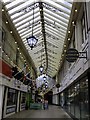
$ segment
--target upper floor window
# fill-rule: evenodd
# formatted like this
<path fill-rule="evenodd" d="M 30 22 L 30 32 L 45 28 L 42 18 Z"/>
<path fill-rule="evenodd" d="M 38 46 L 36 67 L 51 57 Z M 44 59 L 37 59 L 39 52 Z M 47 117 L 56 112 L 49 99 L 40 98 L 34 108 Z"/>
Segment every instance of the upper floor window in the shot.
<path fill-rule="evenodd" d="M 86 38 L 86 33 L 85 22 L 85 18 L 84 13 L 81 20 L 81 24 L 82 34 L 82 42 L 83 44 Z"/>
<path fill-rule="evenodd" d="M 1 41 L 0 41 L 2 45 L 3 48 L 4 46 L 4 45 L 6 37 L 6 31 L 2 28 L 0 28 L 0 36 L 1 40 L 0 38 Z"/>
<path fill-rule="evenodd" d="M 73 48 L 76 48 L 75 36 L 75 27 L 74 29 L 72 39 L 73 44 Z"/>
<path fill-rule="evenodd" d="M 88 25 L 87 20 L 87 15 L 86 8 L 86 4 L 84 2 L 83 9 L 83 13 L 81 19 L 81 24 L 82 36 L 82 43 L 84 43 L 87 38 L 87 23 Z"/>

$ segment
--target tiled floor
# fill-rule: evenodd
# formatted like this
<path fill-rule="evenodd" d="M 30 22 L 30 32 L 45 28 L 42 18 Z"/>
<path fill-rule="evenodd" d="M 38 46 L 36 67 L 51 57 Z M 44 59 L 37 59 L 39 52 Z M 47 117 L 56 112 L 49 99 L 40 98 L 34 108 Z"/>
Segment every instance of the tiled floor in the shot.
<path fill-rule="evenodd" d="M 64 119 L 69 118 L 71 117 L 63 110 L 63 109 L 58 106 L 54 106 L 53 105 L 49 106 L 49 109 L 45 110 L 25 110 L 10 116 L 7 118 L 66 118 Z"/>

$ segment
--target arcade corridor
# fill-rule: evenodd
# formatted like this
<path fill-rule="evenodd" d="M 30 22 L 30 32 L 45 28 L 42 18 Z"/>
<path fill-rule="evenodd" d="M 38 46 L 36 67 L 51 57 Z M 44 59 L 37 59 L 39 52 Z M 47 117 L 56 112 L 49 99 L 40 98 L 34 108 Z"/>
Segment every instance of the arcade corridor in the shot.
<path fill-rule="evenodd" d="M 44 110 L 26 110 L 22 111 L 19 113 L 12 115 L 9 117 L 7 118 L 62 118 L 64 120 L 68 118 L 70 118 L 70 120 L 72 120 L 70 116 L 61 108 L 58 106 L 54 106 L 50 105 L 49 108 L 50 109 Z"/>
<path fill-rule="evenodd" d="M 90 58 L 90 0 L 0 0 L 0 120 L 6 118 L 20 118 L 24 119 L 29 118 L 63 118 L 63 120 L 69 118 L 70 120 L 75 118 L 77 120 L 90 120 Z"/>

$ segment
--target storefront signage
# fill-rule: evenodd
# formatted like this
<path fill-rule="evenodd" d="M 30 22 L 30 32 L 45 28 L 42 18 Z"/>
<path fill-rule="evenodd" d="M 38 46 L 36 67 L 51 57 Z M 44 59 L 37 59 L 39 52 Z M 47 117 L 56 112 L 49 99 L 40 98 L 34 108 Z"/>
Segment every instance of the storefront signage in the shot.
<path fill-rule="evenodd" d="M 73 48 L 72 48 L 68 49 L 68 51 L 66 53 L 66 60 L 69 62 L 75 62 L 79 56 L 79 52 L 75 49 Z"/>
<path fill-rule="evenodd" d="M 8 114 L 14 112 L 15 112 L 16 106 L 7 106 L 6 110 L 6 114 Z"/>
<path fill-rule="evenodd" d="M 87 58 L 87 51 L 83 52 L 77 52 L 79 51 L 74 48 L 71 48 L 67 50 L 66 55 L 66 60 L 69 62 L 74 62 L 79 58 Z"/>

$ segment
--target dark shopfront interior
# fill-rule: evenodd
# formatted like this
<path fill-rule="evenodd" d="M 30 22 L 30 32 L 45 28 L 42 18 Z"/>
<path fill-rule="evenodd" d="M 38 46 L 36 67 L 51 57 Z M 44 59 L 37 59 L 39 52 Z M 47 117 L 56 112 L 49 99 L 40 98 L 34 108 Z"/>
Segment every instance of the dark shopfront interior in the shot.
<path fill-rule="evenodd" d="M 44 95 L 44 99 L 47 100 L 48 100 L 48 104 L 52 104 L 52 99 L 53 93 L 54 92 L 50 91 L 48 93 Z"/>
<path fill-rule="evenodd" d="M 67 112 L 74 118 L 76 118 L 80 120 L 84 119 L 85 117 L 85 120 L 89 120 L 89 113 L 90 115 L 89 110 L 89 104 L 90 106 L 89 101 L 89 81 L 88 77 L 84 77 L 86 78 L 83 78 L 79 80 L 70 86 L 68 88 L 58 95 L 59 99 L 59 102 L 60 104 L 65 110 Z"/>

